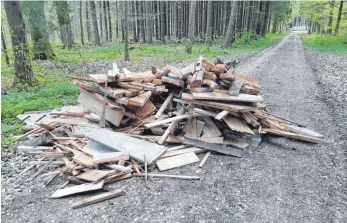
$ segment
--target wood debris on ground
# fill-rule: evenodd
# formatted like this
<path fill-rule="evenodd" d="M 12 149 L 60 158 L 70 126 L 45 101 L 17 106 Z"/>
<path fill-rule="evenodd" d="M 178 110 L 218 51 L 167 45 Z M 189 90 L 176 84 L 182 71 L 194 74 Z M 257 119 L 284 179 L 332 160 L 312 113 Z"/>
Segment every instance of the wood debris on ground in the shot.
<path fill-rule="evenodd" d="M 192 164 L 201 167 L 210 159 L 211 152 L 238 157 L 242 156 L 243 151 L 249 144 L 258 145 L 262 135 L 269 134 L 314 143 L 324 144 L 328 143 L 321 135 L 293 121 L 268 113 L 260 93 L 261 87 L 257 80 L 234 72 L 230 62 L 225 63 L 217 58 L 213 63 L 200 56 L 199 61 L 182 68 L 168 65 L 161 69 L 152 66 L 151 71 L 141 72 L 132 72 L 125 68 L 121 71 L 115 63 L 107 74 L 91 74 L 85 77 L 72 77 L 75 84 L 80 87 L 79 105 L 62 107 L 53 111 L 45 111 L 27 112 L 17 117 L 27 124 L 24 135 L 16 136 L 14 141 L 22 141 L 17 150 L 22 153 L 30 153 L 43 157 L 39 160 L 33 161 L 32 165 L 43 165 L 34 176 L 41 174 L 51 177 L 47 184 L 56 176 L 68 175 L 68 182 L 80 184 L 59 189 L 53 194 L 52 199 L 89 191 L 102 190 L 104 185 L 137 176 L 141 177 L 145 176 L 147 185 L 147 177 L 157 177 L 188 180 L 200 180 L 199 176 L 188 176 L 147 173 L 153 171 L 154 164 L 162 171 Z M 116 190 L 73 203 L 73 209 L 122 195 L 124 191 Z M 49 165 L 57 168 L 54 172 L 43 173 Z M 201 161 L 197 155 L 199 153 L 207 153 Z"/>

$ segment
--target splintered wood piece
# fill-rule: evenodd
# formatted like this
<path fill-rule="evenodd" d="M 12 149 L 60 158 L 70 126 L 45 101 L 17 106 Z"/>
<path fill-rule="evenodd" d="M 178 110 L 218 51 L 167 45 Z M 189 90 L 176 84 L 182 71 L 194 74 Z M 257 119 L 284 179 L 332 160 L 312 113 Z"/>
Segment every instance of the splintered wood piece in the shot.
<path fill-rule="evenodd" d="M 254 135 L 254 133 L 244 122 L 239 119 L 234 117 L 228 116 L 229 117 L 224 117 L 223 119 L 227 125 L 228 125 L 231 130 L 243 133 L 248 133 L 246 134 Z"/>
<path fill-rule="evenodd" d="M 194 99 L 205 100 L 212 100 L 229 101 L 248 102 L 262 102 L 263 100 L 263 98 L 259 95 L 252 95 L 240 93 L 238 96 L 231 96 L 227 94 L 221 93 L 212 92 L 208 92 L 206 93 L 192 93 L 192 95 Z"/>
<path fill-rule="evenodd" d="M 181 70 L 180 72 L 183 76 L 185 79 L 188 75 L 192 75 L 195 71 L 195 65 L 196 67 L 195 63 L 193 63 L 187 66 L 182 69 Z"/>
<path fill-rule="evenodd" d="M 229 140 L 231 139 L 223 141 L 223 144 L 227 145 L 231 145 L 238 148 L 243 149 L 247 148 L 250 145 L 247 143 L 242 141 L 234 140 Z"/>
<path fill-rule="evenodd" d="M 223 143 L 224 139 L 224 137 L 198 137 L 197 139 L 202 141 L 212 143 L 217 143 L 219 144 Z"/>
<path fill-rule="evenodd" d="M 62 189 L 58 189 L 51 197 L 52 198 L 59 198 L 75 194 L 84 192 L 91 191 L 99 190 L 103 188 L 104 182 L 102 181 L 98 183 L 93 183 L 83 184 L 66 188 Z"/>
<path fill-rule="evenodd" d="M 120 196 L 124 195 L 125 193 L 120 189 L 116 189 L 116 190 L 100 194 L 100 195 L 93 196 L 83 200 L 75 202 L 72 204 L 72 208 L 75 209 L 80 208 L 86 206 L 104 201 L 110 199 Z"/>
<path fill-rule="evenodd" d="M 170 73 L 170 70 L 166 68 L 165 68 L 162 70 L 157 69 L 157 71 L 156 78 L 160 79 L 161 77 L 165 76 Z"/>
<path fill-rule="evenodd" d="M 244 82 L 242 79 L 236 78 L 235 79 L 232 83 L 229 89 L 229 95 L 234 96 L 238 96 L 242 87 L 242 86 Z"/>
<path fill-rule="evenodd" d="M 218 84 L 216 83 L 212 80 L 208 79 L 203 79 L 202 82 L 202 84 L 207 85 L 212 89 L 214 89 L 218 88 Z"/>
<path fill-rule="evenodd" d="M 219 76 L 220 79 L 225 80 L 231 80 L 231 81 L 235 79 L 235 76 L 231 73 L 227 72 L 229 73 L 221 73 Z"/>
<path fill-rule="evenodd" d="M 242 79 L 245 81 L 250 83 L 254 85 L 259 85 L 259 82 L 255 79 L 242 75 L 238 73 L 233 72 L 232 74 L 237 78 Z"/>
<path fill-rule="evenodd" d="M 161 79 L 153 79 L 152 82 L 153 84 L 158 85 L 162 85 L 163 84 L 163 80 Z"/>
<path fill-rule="evenodd" d="M 198 180 L 201 178 L 198 176 L 192 176 L 176 175 L 159 174 L 150 174 L 152 173 L 148 174 L 148 177 L 152 177 L 165 178 L 177 179 L 188 180 Z M 144 177 L 145 175 L 144 173 L 140 173 L 140 174 L 135 175 L 139 177 Z"/>
<path fill-rule="evenodd" d="M 194 73 L 191 81 L 190 84 L 193 87 L 200 86 L 202 83 L 204 76 L 204 71 L 205 70 L 201 69 L 199 70 L 198 70 Z"/>
<path fill-rule="evenodd" d="M 135 81 L 139 80 L 147 82 L 149 82 L 156 78 L 156 76 L 152 74 L 152 72 L 151 71 L 139 73 L 130 73 L 129 74 L 128 69 L 126 73 L 125 70 L 127 68 L 123 68 L 123 69 L 124 73 L 120 73 L 116 76 L 116 80 L 119 81 Z"/>
<path fill-rule="evenodd" d="M 222 73 L 226 72 L 226 68 L 225 64 L 218 64 L 216 65 L 215 66 L 214 71 L 218 71 L 216 72 Z"/>
<path fill-rule="evenodd" d="M 184 82 L 183 80 L 170 77 L 165 76 L 161 78 L 163 82 L 172 84 L 178 86 L 184 86 Z"/>
<path fill-rule="evenodd" d="M 108 78 L 108 75 L 106 74 L 88 74 L 88 75 L 91 79 L 92 80 L 97 83 L 99 84 L 104 83 L 105 83 Z"/>
<path fill-rule="evenodd" d="M 310 142 L 318 144 L 329 144 L 329 142 L 323 139 L 299 134 L 288 132 L 276 129 L 268 128 L 264 128 L 263 127 L 262 132 L 264 132 L 276 135 L 283 136 L 289 138 L 291 138 L 304 141 Z"/>
<path fill-rule="evenodd" d="M 190 92 L 201 93 L 206 92 L 210 92 L 213 90 L 209 87 L 191 87 L 189 84 L 187 87 L 190 91 Z"/>
<path fill-rule="evenodd" d="M 175 92 L 171 92 L 165 100 L 164 102 L 154 117 L 156 118 L 154 119 L 158 119 L 162 114 L 166 108 L 171 102 L 172 104 L 172 99 L 174 96 Z"/>
<path fill-rule="evenodd" d="M 201 153 L 206 151 L 206 150 L 194 147 L 190 147 L 192 148 L 179 149 L 181 150 L 168 151 L 164 154 L 162 155 L 160 159 L 164 158 L 178 155 L 191 152 L 197 153 Z"/>
<path fill-rule="evenodd" d="M 242 150 L 235 148 L 227 147 L 219 145 L 214 143 L 210 143 L 195 139 L 189 138 L 185 138 L 183 142 L 183 144 L 184 144 L 200 148 L 205 149 L 216 152 L 220 153 L 237 157 L 242 157 Z"/>
<path fill-rule="evenodd" d="M 144 125 L 144 127 L 149 128 L 151 128 L 163 125 L 167 123 L 169 123 L 175 121 L 184 119 L 188 119 L 192 117 L 191 115 L 187 114 L 185 115 L 180 115 L 170 118 L 150 123 Z"/>
<path fill-rule="evenodd" d="M 199 162 L 199 159 L 194 152 L 189 152 L 191 153 L 185 153 L 180 155 L 169 157 L 162 159 L 157 160 L 156 163 L 160 171 L 164 171 L 170 169 L 176 168 L 182 166 L 190 164 L 197 162 Z"/>
<path fill-rule="evenodd" d="M 174 134 L 175 131 L 179 122 L 179 120 L 175 120 L 177 121 L 173 121 L 166 130 L 158 142 L 158 144 L 163 144 L 167 139 L 170 133 L 173 134 Z M 182 115 L 185 111 L 185 107 L 183 105 L 179 111 L 178 110 L 178 115 Z"/>
<path fill-rule="evenodd" d="M 131 98 L 128 99 L 128 105 L 132 105 L 142 107 L 140 106 L 144 106 L 147 101 L 148 101 L 152 94 L 152 92 L 150 91 L 148 91 L 135 97 Z"/>
<path fill-rule="evenodd" d="M 217 79 L 217 77 L 214 73 L 206 71 L 204 71 L 204 77 L 202 78 L 206 79 L 210 79 L 213 80 Z"/>
<path fill-rule="evenodd" d="M 95 113 L 99 115 L 101 115 L 103 106 L 102 102 L 100 101 L 93 95 L 87 91 L 80 89 L 81 93 L 78 99 L 78 102 L 86 107 Z M 108 106 L 106 106 L 106 108 L 105 119 L 113 124 L 118 127 L 124 115 L 124 113 L 120 111 L 113 110 Z"/>
<path fill-rule="evenodd" d="M 214 71 L 215 70 L 215 66 L 209 61 L 204 59 L 201 61 L 201 66 L 206 70 L 210 71 Z"/>
<path fill-rule="evenodd" d="M 151 114 L 156 110 L 156 108 L 153 103 L 149 100 L 148 100 L 144 106 L 140 107 L 138 111 L 137 110 L 137 115 L 138 117 L 143 119 L 143 118 L 147 117 Z"/>
<path fill-rule="evenodd" d="M 224 110 L 221 112 L 216 116 L 215 117 L 216 120 L 221 120 L 230 113 L 229 112 L 229 111 Z"/>
<path fill-rule="evenodd" d="M 259 90 L 246 84 L 243 84 L 242 88 L 241 86 L 241 92 L 255 95 L 259 94 L 260 92 Z"/>
<path fill-rule="evenodd" d="M 205 110 L 197 108 L 195 108 L 192 110 L 196 113 L 198 113 L 206 116 L 210 116 L 214 117 L 218 115 L 218 113 L 210 111 L 211 110 Z"/>
<path fill-rule="evenodd" d="M 211 154 L 211 151 L 209 151 L 209 153 L 208 151 L 202 160 L 199 165 L 200 168 L 202 168 L 206 162 L 208 158 Z"/>
<path fill-rule="evenodd" d="M 170 70 L 171 73 L 176 75 L 180 80 L 181 78 L 182 80 L 183 76 L 178 68 L 174 67 L 175 66 L 166 65 L 166 68 Z"/>
<path fill-rule="evenodd" d="M 112 152 L 110 153 L 102 153 L 94 154 L 93 159 L 93 160 L 95 164 L 108 163 L 114 163 L 120 160 L 129 160 L 129 155 L 128 153 L 120 152 Z"/>
<path fill-rule="evenodd" d="M 208 127 L 208 128 L 212 134 L 212 136 L 217 137 L 221 136 L 222 134 L 214 123 L 211 119 L 210 117 L 202 117 L 202 118 L 205 122 L 206 127 Z"/>
<path fill-rule="evenodd" d="M 104 178 L 110 174 L 115 173 L 115 171 L 113 170 L 90 170 L 88 171 L 78 175 L 77 178 L 83 180 L 85 180 L 91 182 L 95 182 L 100 180 Z"/>

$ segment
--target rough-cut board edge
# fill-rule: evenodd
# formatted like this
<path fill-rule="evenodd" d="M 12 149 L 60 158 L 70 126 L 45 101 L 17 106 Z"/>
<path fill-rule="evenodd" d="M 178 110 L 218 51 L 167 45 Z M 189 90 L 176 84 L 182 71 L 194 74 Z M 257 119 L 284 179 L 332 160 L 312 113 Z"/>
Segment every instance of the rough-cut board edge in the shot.
<path fill-rule="evenodd" d="M 254 135 L 254 132 L 245 124 L 240 119 L 229 116 L 223 118 L 224 122 L 228 125 L 231 130 L 243 133 L 248 133 L 246 134 Z"/>
<path fill-rule="evenodd" d="M 186 153 L 175 156 L 165 158 L 157 160 L 156 163 L 156 164 L 160 171 L 163 171 L 179 167 L 187 165 L 201 161 L 199 159 L 194 152 L 189 152 L 191 153 Z"/>
<path fill-rule="evenodd" d="M 100 195 L 93 196 L 73 203 L 72 206 L 73 209 L 79 208 L 93 204 L 101 202 L 105 200 L 111 199 L 116 197 L 121 196 L 125 194 L 125 192 L 120 189 L 116 189 L 116 190 L 100 194 Z"/>
<path fill-rule="evenodd" d="M 192 93 L 192 97 L 195 99 L 202 100 L 209 100 L 226 101 L 230 101 L 249 102 L 262 102 L 263 100 L 263 98 L 259 95 L 252 95 L 241 93 L 237 96 L 231 96 L 227 94 L 223 93 L 209 92 L 205 92 L 207 93 Z"/>
<path fill-rule="evenodd" d="M 62 189 L 58 189 L 50 198 L 59 198 L 75 194 L 89 191 L 98 190 L 103 188 L 104 183 L 102 180 L 101 182 L 95 183 L 91 183 L 74 186 Z"/>
<path fill-rule="evenodd" d="M 263 132 L 272 134 L 282 136 L 299 140 L 310 142 L 318 144 L 328 144 L 330 143 L 326 140 L 319 138 L 312 137 L 304 135 L 302 135 L 294 133 L 284 131 L 275 129 L 267 128 L 263 128 L 262 131 Z"/>

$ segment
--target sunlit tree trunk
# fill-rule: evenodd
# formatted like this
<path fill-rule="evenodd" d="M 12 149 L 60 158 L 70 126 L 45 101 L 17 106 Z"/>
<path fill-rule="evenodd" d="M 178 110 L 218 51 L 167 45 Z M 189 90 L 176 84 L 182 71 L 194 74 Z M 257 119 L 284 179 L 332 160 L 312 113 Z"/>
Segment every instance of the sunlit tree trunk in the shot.
<path fill-rule="evenodd" d="M 94 37 L 95 44 L 99 46 L 101 45 L 100 40 L 98 29 L 98 25 L 97 21 L 95 5 L 94 1 L 90 1 L 89 3 L 90 7 L 90 9 L 92 20 L 93 33 Z"/>

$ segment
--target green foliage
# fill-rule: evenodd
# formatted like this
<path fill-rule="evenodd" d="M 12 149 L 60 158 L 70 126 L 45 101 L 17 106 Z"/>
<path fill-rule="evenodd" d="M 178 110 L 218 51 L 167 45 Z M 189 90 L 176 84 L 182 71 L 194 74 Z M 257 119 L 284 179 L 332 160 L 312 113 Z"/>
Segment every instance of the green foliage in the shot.
<path fill-rule="evenodd" d="M 331 35 L 321 35 L 314 33 L 312 34 L 305 34 L 301 35 L 301 37 L 305 46 L 311 47 L 321 52 L 330 52 L 334 53 L 347 55 L 347 37 L 344 35 L 335 36 Z"/>
<path fill-rule="evenodd" d="M 14 91 L 7 92 L 7 95 L 2 95 L 1 112 L 2 121 L 1 126 L 1 135 L 2 134 L 1 138 L 3 147 L 8 146 L 11 142 L 11 135 L 17 135 L 21 133 L 22 123 L 15 117 L 19 114 L 21 114 L 27 111 L 40 110 L 48 110 L 57 108 L 66 105 L 70 105 L 76 103 L 77 96 L 79 91 L 78 88 L 70 84 L 57 84 L 51 88 L 42 88 L 37 91 L 28 92 Z"/>

